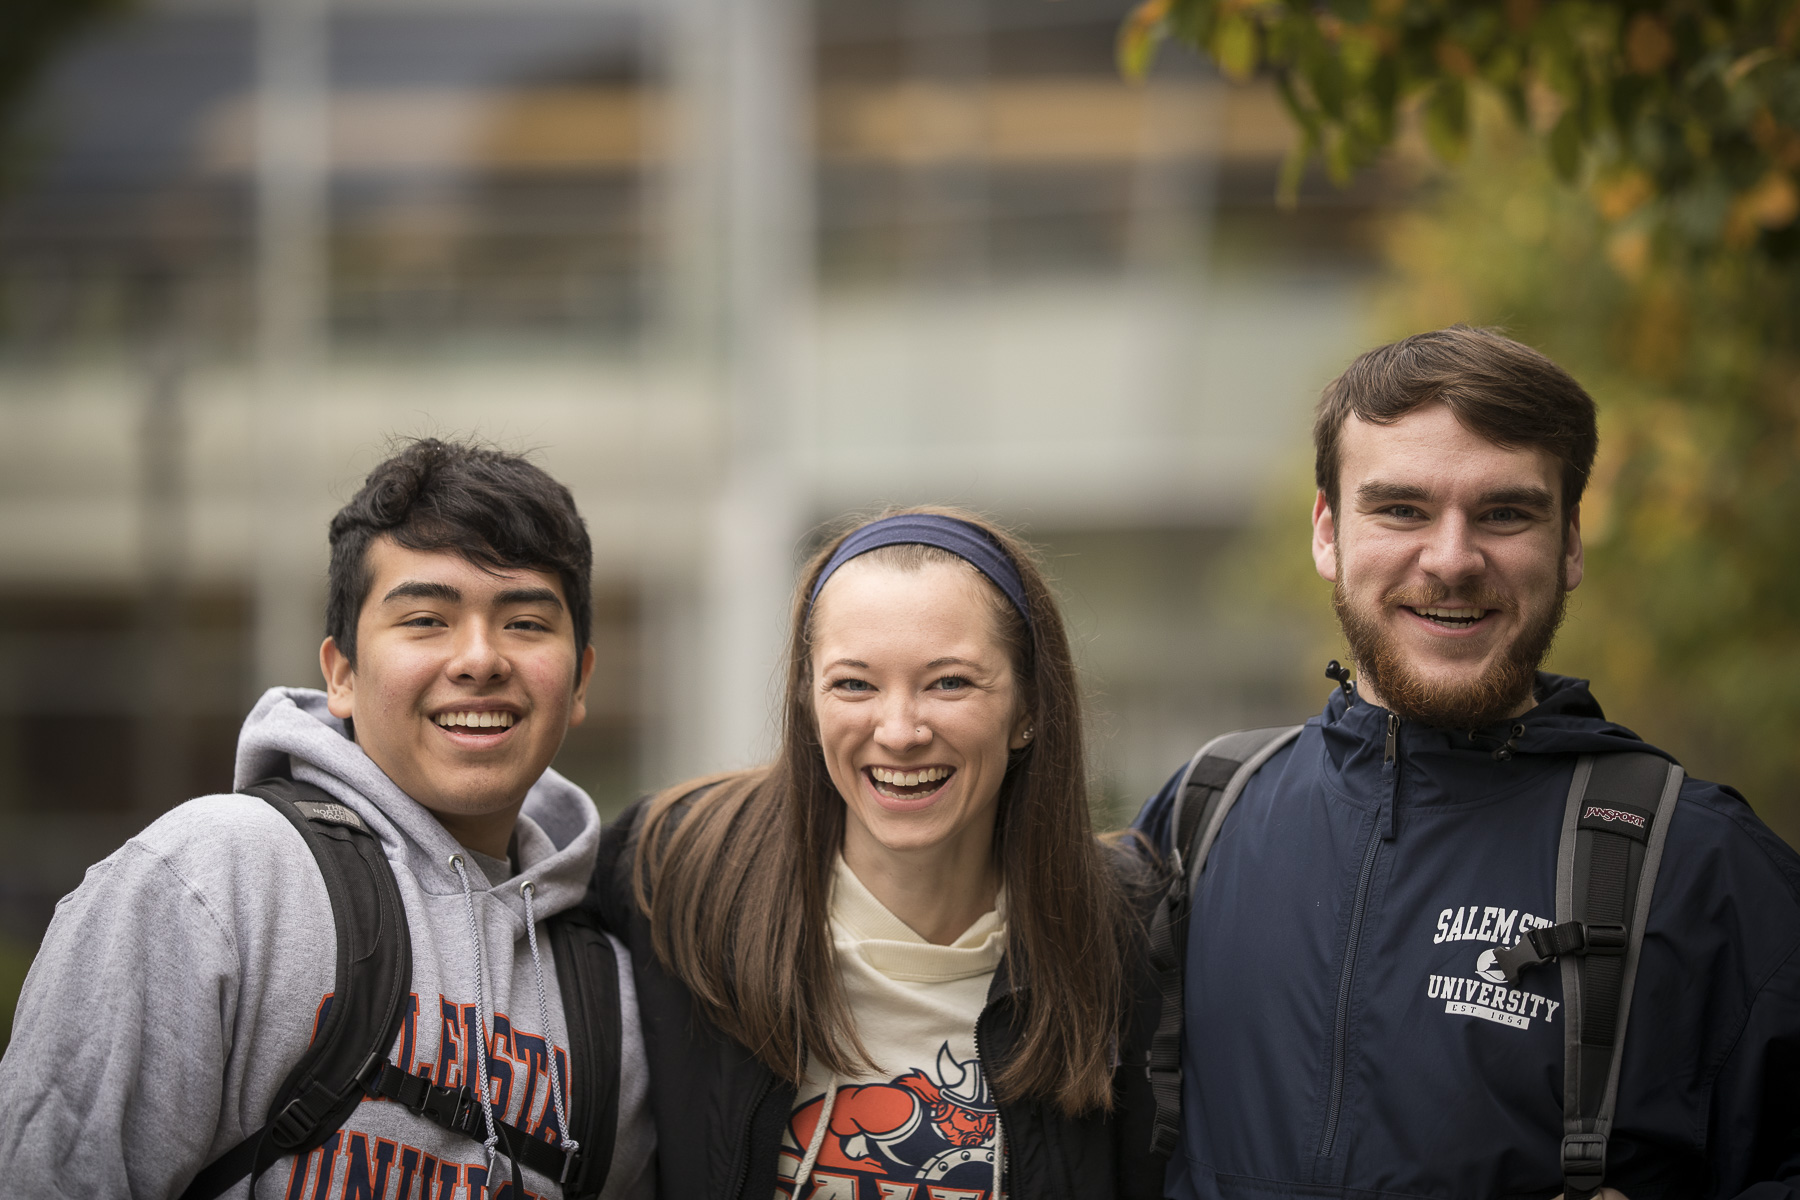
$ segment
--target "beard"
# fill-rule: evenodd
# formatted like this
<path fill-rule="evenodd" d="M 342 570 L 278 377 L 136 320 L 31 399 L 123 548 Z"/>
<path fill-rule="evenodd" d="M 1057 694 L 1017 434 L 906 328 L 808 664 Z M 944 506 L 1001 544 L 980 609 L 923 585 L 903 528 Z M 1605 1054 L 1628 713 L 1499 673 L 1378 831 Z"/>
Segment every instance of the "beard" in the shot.
<path fill-rule="evenodd" d="M 1341 567 L 1332 602 L 1359 673 L 1390 710 L 1402 719 L 1437 728 L 1470 730 L 1510 717 L 1532 693 L 1536 671 L 1547 654 L 1565 614 L 1568 589 L 1558 586 L 1553 604 L 1541 614 L 1527 618 L 1509 644 L 1473 679 L 1433 681 L 1419 672 L 1378 616 L 1358 609 L 1344 591 Z M 1434 606 L 1449 598 L 1450 590 L 1441 584 L 1422 589 L 1395 589 L 1382 597 L 1381 612 L 1400 605 L 1415 608 Z M 1517 614 L 1517 604 L 1487 589 L 1458 592 L 1460 604 Z"/>

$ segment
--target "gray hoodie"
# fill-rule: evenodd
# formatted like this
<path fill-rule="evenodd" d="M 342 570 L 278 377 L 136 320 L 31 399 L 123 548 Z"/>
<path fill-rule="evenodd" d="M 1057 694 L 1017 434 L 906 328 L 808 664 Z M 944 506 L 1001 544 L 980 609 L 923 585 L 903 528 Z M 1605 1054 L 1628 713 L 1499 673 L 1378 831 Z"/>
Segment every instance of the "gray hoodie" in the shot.
<path fill-rule="evenodd" d="M 309 1041 L 334 977 L 336 950 L 328 897 L 315 861 L 296 831 L 264 801 L 243 795 L 216 795 L 182 804 L 89 871 L 80 887 L 62 900 L 27 980 L 0 1075 L 0 1192 L 12 1197 L 177 1197 L 200 1168 L 262 1125 L 278 1087 Z M 532 880 L 538 921 L 578 903 L 592 870 L 601 826 L 586 794 L 551 770 L 530 790 L 516 828 L 517 877 L 489 882 L 469 860 L 475 923 L 450 856 L 463 850 L 430 812 L 401 792 L 348 736 L 316 690 L 272 688 L 255 706 L 240 735 L 234 787 L 283 771 L 326 790 L 362 817 L 379 838 L 396 876 L 411 932 L 413 999 L 393 1060 L 450 1087 L 474 1078 L 478 969 L 490 1025 L 485 1042 L 498 1117 L 530 1130 L 554 1118 L 546 1046 L 566 1059 L 568 1041 L 553 957 L 539 945 L 549 1029 L 543 1028 L 519 882 Z M 302 1159 L 282 1158 L 260 1180 L 257 1197 L 478 1200 L 486 1175 L 483 1146 L 387 1102 L 365 1100 L 327 1145 Z M 606 1198 L 649 1196 L 653 1189 L 645 1067 L 629 958 L 616 941 L 624 1012 L 619 1126 Z M 525 1169 L 526 1191 L 554 1198 L 557 1184 Z M 505 1158 L 495 1161 L 495 1189 L 511 1179 Z M 247 1180 L 225 1195 L 250 1196 Z"/>

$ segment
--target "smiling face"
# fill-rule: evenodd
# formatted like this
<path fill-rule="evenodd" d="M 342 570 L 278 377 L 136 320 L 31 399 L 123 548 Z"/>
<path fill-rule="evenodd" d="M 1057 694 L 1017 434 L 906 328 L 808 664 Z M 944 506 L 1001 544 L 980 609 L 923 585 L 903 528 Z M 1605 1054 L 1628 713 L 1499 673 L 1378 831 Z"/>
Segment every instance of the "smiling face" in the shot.
<path fill-rule="evenodd" d="M 1583 565 L 1577 512 L 1569 515 L 1566 531 L 1560 505 L 1561 467 L 1555 456 L 1536 448 L 1504 448 L 1464 428 L 1445 405 L 1433 402 L 1386 426 L 1349 417 L 1340 436 L 1339 512 L 1333 512 L 1322 492 L 1315 503 L 1313 550 L 1318 573 L 1337 584 L 1334 601 L 1359 669 L 1358 691 L 1366 700 L 1412 720 L 1448 728 L 1471 728 L 1530 709 L 1533 673 L 1547 651 L 1562 612 L 1565 593 L 1579 583 Z"/>
<path fill-rule="evenodd" d="M 394 783 L 433 813 L 462 844 L 502 858 L 523 797 L 557 753 L 569 726 L 583 720 L 593 649 L 577 654 L 574 632 L 560 582 L 554 574 L 522 568 L 491 573 L 453 551 L 414 551 L 382 536 L 369 545 L 366 562 L 373 582 L 358 616 L 355 668 L 330 638 L 321 649 L 331 713 L 353 720 L 357 743 Z"/>
<path fill-rule="evenodd" d="M 999 791 L 1011 750 L 1027 746 L 1029 722 L 1011 660 L 999 634 L 993 588 L 962 564 L 930 561 L 915 569 L 900 569 L 861 557 L 845 564 L 827 582 L 814 609 L 811 661 L 814 711 L 827 771 L 847 807 L 843 854 L 852 867 L 870 855 L 921 852 L 971 858 L 987 855 L 992 841 Z"/>

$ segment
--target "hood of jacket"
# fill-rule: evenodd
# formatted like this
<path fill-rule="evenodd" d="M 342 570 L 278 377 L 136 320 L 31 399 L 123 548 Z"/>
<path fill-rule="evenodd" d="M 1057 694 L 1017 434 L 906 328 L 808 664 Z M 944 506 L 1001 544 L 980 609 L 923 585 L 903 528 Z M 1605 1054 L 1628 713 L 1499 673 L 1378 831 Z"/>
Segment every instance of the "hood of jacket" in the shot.
<path fill-rule="evenodd" d="M 1567 770 L 1566 756 L 1644 750 L 1675 761 L 1665 752 L 1642 741 L 1634 732 L 1607 719 L 1585 680 L 1538 671 L 1535 686 L 1536 705 L 1525 714 L 1471 730 L 1449 730 L 1391 718 L 1389 711 L 1335 690 L 1318 719 L 1328 760 L 1345 792 L 1359 798 L 1387 792 L 1379 776 L 1388 753 L 1387 740 L 1390 722 L 1395 732 L 1395 754 L 1408 764 L 1395 794 L 1396 808 L 1476 800 L 1528 787 L 1535 775 Z"/>
<path fill-rule="evenodd" d="M 264 693 L 246 720 L 239 737 L 233 784 L 238 790 L 263 778 L 283 774 L 325 789 L 364 818 L 379 837 L 390 860 L 404 862 L 430 895 L 460 894 L 461 883 L 448 859 L 463 848 L 428 809 L 403 792 L 348 735 L 343 721 L 329 713 L 324 693 L 315 689 L 275 687 Z M 586 890 L 599 839 L 601 820 L 593 804 L 580 788 L 548 768 L 527 794 L 515 831 L 518 870 L 533 881 L 539 919 L 575 906 Z M 523 916 L 523 902 L 516 888 L 496 879 L 488 890 Z"/>

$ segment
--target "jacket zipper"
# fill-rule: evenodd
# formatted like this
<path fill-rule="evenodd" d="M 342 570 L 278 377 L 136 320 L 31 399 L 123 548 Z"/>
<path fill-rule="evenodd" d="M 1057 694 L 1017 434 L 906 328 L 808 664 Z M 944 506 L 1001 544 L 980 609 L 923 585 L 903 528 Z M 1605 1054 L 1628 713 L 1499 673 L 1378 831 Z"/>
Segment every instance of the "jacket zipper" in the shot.
<path fill-rule="evenodd" d="M 750 1159 L 754 1148 L 751 1144 L 756 1114 L 774 1086 L 773 1076 L 767 1076 L 761 1082 L 748 1108 L 739 1142 L 738 1167 L 735 1180 L 729 1194 L 734 1197 L 742 1197 L 750 1167 Z"/>
<path fill-rule="evenodd" d="M 1335 1018 L 1333 1052 L 1329 1103 L 1318 1156 L 1328 1158 L 1333 1154 L 1340 1116 L 1347 1049 L 1348 1009 L 1352 991 L 1361 930 L 1366 911 L 1368 893 L 1381 843 L 1381 813 L 1378 809 L 1360 870 L 1340 978 Z M 1389 805 L 1396 803 L 1398 717 L 1390 712 L 1387 720 L 1383 768 L 1390 785 Z"/>
<path fill-rule="evenodd" d="M 978 1016 L 973 1032 L 973 1040 L 976 1059 L 982 1072 L 983 1082 L 987 1085 L 990 1097 L 993 1101 L 996 1127 L 995 1152 L 999 1157 L 1001 1170 L 999 1193 L 989 1200 L 1002 1200 L 1006 1187 L 1005 1173 L 1007 1166 L 1004 1153 L 1004 1142 L 1005 1128 L 1001 1118 L 998 1098 L 990 1080 L 988 1066 L 983 1060 L 981 1045 L 981 1024 L 993 1007 L 993 1002 L 984 1003 L 983 1010 Z"/>

